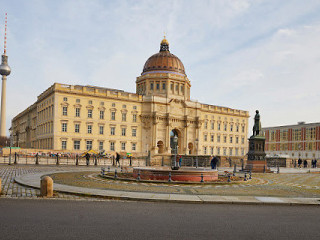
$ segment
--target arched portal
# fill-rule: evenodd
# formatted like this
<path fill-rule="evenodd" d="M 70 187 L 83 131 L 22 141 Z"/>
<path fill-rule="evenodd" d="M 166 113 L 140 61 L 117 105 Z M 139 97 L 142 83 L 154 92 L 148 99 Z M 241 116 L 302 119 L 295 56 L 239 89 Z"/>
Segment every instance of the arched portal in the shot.
<path fill-rule="evenodd" d="M 171 129 L 170 136 L 170 141 L 171 153 L 173 154 L 175 153 L 175 149 L 176 147 L 174 141 L 174 137 L 176 136 L 178 137 L 177 152 L 178 154 L 181 150 L 181 134 L 179 130 L 177 129 L 173 129 L 172 131 Z"/>
<path fill-rule="evenodd" d="M 158 153 L 161 154 L 164 152 L 164 146 L 163 141 L 158 141 L 157 145 L 158 149 Z"/>

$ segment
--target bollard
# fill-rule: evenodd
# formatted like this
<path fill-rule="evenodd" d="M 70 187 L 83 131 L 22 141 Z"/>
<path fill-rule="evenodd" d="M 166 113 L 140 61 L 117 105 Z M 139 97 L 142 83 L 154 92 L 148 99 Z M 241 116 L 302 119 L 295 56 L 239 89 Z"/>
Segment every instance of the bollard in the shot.
<path fill-rule="evenodd" d="M 59 165 L 59 155 L 57 153 L 56 160 L 56 165 Z"/>
<path fill-rule="evenodd" d="M 233 176 L 235 176 L 236 170 L 237 166 L 236 168 L 236 164 L 234 164 Z"/>
<path fill-rule="evenodd" d="M 0 196 L 1 194 L 1 190 L 2 192 L 1 185 L 1 177 L 0 180 Z"/>
<path fill-rule="evenodd" d="M 39 157 L 37 153 L 35 157 L 36 157 L 36 159 L 35 164 L 38 165 L 39 163 Z"/>
<path fill-rule="evenodd" d="M 228 178 L 227 182 L 230 183 L 231 181 L 230 174 L 228 174 Z"/>
<path fill-rule="evenodd" d="M 115 169 L 114 179 L 117 179 L 117 169 Z"/>
<path fill-rule="evenodd" d="M 244 181 L 247 181 L 247 174 L 245 173 L 244 177 Z"/>
<path fill-rule="evenodd" d="M 264 164 L 263 173 L 266 173 L 266 169 Z"/>
<path fill-rule="evenodd" d="M 110 171 L 110 166 L 108 166 L 108 174 Z"/>
<path fill-rule="evenodd" d="M 41 184 L 40 195 L 43 197 L 53 197 L 53 181 L 51 177 L 47 176 L 43 176 L 41 179 L 40 186 Z"/>
<path fill-rule="evenodd" d="M 277 168 L 277 172 L 279 175 L 280 171 L 280 168 L 278 164 Z"/>
<path fill-rule="evenodd" d="M 101 167 L 101 175 L 104 176 L 105 174 L 105 168 Z"/>
<path fill-rule="evenodd" d="M 201 172 L 201 181 L 199 182 L 203 183 L 204 182 L 203 175 Z"/>
<path fill-rule="evenodd" d="M 17 153 L 15 152 L 14 160 L 14 164 L 17 164 Z"/>
<path fill-rule="evenodd" d="M 250 169 L 249 175 L 249 179 L 252 179 L 252 174 Z"/>
<path fill-rule="evenodd" d="M 138 171 L 138 175 L 137 179 L 139 182 L 141 178 L 140 175 L 140 168 Z"/>
<path fill-rule="evenodd" d="M 95 155 L 94 159 L 95 159 L 94 165 L 97 166 L 97 157 Z"/>
<path fill-rule="evenodd" d="M 129 157 L 130 162 L 130 166 L 132 166 L 132 156 Z"/>
<path fill-rule="evenodd" d="M 169 177 L 168 182 L 172 182 L 171 176 L 171 172 L 169 172 Z"/>

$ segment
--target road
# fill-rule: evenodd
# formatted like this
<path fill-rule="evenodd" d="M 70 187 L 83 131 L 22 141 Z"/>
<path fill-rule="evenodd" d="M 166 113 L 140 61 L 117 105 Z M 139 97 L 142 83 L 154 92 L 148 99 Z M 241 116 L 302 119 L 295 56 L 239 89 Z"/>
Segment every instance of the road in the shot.
<path fill-rule="evenodd" d="M 319 226 L 320 212 L 320 207 L 286 206 L 238 205 L 223 205 L 159 203 L 112 201 L 83 201 L 61 200 L 41 200 L 5 199 L 1 198 L 0 203 L 0 239 L 127 239 L 250 239 L 320 239 L 320 230 Z"/>

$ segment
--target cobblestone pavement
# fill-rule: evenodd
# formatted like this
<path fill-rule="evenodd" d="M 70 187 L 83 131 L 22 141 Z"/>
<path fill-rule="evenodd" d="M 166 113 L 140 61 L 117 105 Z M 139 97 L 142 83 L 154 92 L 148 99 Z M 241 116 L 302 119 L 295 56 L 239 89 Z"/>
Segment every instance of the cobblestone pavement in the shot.
<path fill-rule="evenodd" d="M 288 197 L 320 197 L 320 173 L 306 173 L 306 171 L 299 173 L 293 169 L 284 169 L 281 171 L 287 173 L 274 174 L 253 174 L 253 179 L 249 181 L 245 182 L 226 184 L 198 184 L 194 185 L 180 184 L 160 184 L 126 181 L 117 181 L 99 178 L 100 167 L 68 166 L 59 166 L 53 165 L 49 166 L 39 165 L 0 165 L 0 177 L 2 181 L 2 190 L 1 197 L 10 198 L 38 198 L 40 192 L 36 189 L 20 185 L 14 182 L 14 177 L 26 174 L 53 171 L 57 171 L 61 172 L 52 175 L 55 183 L 100 189 L 106 189 L 139 192 L 166 193 L 193 194 L 203 194 L 227 196 L 227 195 L 242 196 L 265 196 Z M 101 200 L 103 199 L 87 196 L 79 196 L 71 194 L 59 193 L 55 193 L 55 198 L 60 199 L 74 199 Z M 74 171 L 71 173 L 64 173 L 67 171 Z"/>
<path fill-rule="evenodd" d="M 100 178 L 96 172 L 80 172 L 70 174 L 58 173 L 52 175 L 54 182 L 73 186 L 77 186 L 100 189 L 107 189 L 127 191 L 138 192 L 167 193 L 211 195 L 234 196 L 259 196 L 282 197 L 297 197 L 316 198 L 320 197 L 320 173 L 287 173 L 277 174 L 273 173 L 265 174 L 252 174 L 252 180 L 227 184 L 195 184 L 191 185 L 187 184 L 165 184 L 128 181 L 122 181 Z"/>
<path fill-rule="evenodd" d="M 30 165 L 0 165 L 0 174 L 2 190 L 1 195 L 2 198 L 34 198 L 34 199 L 38 198 L 40 194 L 40 190 L 29 187 L 23 186 L 14 182 L 14 178 L 21 175 L 26 174 L 42 172 L 51 171 L 70 171 L 79 170 L 83 169 L 83 171 L 88 170 L 88 167 L 77 167 L 63 166 L 59 167 L 55 166 L 44 166 L 38 165 L 40 166 Z M 101 198 L 97 198 L 82 196 L 73 195 L 73 194 L 58 193 L 54 192 L 54 198 L 61 199 L 72 199 L 77 200 L 75 199 L 90 200 L 101 200 Z M 89 167 L 90 169 L 98 171 L 100 168 Z"/>

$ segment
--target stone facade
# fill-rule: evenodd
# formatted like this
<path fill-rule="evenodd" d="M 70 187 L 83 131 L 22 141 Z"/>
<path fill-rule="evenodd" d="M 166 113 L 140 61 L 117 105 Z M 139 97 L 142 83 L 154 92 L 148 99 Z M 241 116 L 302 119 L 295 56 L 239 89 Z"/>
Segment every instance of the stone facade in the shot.
<path fill-rule="evenodd" d="M 37 101 L 12 120 L 13 138 L 14 145 L 26 148 L 51 149 L 55 151 L 66 150 L 71 152 L 78 151 L 84 151 L 88 149 L 99 150 L 136 153 L 144 154 L 149 151 L 154 155 L 170 155 L 173 147 L 172 140 L 174 134 L 178 136 L 178 154 L 237 156 L 244 156 L 247 152 L 248 112 L 219 106 L 204 104 L 190 100 L 190 92 L 191 84 L 185 73 L 182 62 L 174 55 L 170 53 L 167 41 L 162 41 L 160 52 L 150 57 L 146 63 L 143 72 L 136 80 L 136 93 L 130 93 L 119 90 L 90 86 L 69 85 L 56 83 L 39 95 Z"/>

